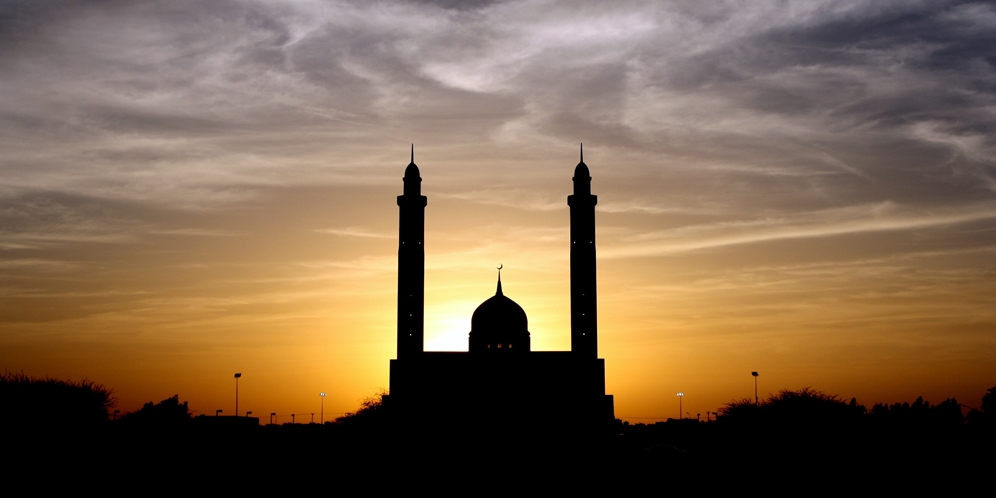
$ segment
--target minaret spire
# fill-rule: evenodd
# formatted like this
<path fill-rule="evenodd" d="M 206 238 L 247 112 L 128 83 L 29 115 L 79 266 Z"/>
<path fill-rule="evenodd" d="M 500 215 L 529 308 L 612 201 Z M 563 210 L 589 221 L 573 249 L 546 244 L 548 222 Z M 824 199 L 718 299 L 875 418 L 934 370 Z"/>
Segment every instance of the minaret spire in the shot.
<path fill-rule="evenodd" d="M 496 295 L 500 296 L 504 295 L 503 294 L 500 277 L 500 273 L 503 266 L 501 263 L 500 266 L 496 269 L 498 269 L 498 278 Z"/>

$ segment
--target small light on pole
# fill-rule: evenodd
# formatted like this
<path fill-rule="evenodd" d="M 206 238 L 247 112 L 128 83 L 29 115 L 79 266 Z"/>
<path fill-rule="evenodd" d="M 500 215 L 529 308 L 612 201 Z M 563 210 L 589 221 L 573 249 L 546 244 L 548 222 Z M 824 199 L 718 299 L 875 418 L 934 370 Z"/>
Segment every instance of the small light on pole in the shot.
<path fill-rule="evenodd" d="M 247 419 L 249 416 L 250 415 L 252 414 L 252 411 L 247 411 L 246 414 Z"/>
<path fill-rule="evenodd" d="M 755 405 L 759 404 L 758 392 L 757 387 L 757 379 L 759 375 L 758 372 L 754 371 L 751 373 L 754 378 L 755 382 Z"/>
<path fill-rule="evenodd" d="M 239 378 L 243 375 L 240 373 L 235 373 L 234 376 L 236 383 L 235 416 L 237 417 L 239 412 L 238 407 L 238 400 L 239 388 L 238 390 Z"/>
<path fill-rule="evenodd" d="M 274 424 L 274 420 L 277 414 L 274 412 L 270 414 L 270 423 L 271 425 Z"/>
<path fill-rule="evenodd" d="M 113 420 L 117 421 L 116 420 L 117 415 L 120 413 L 120 410 L 114 410 L 113 413 Z"/>
<path fill-rule="evenodd" d="M 320 394 L 321 398 L 321 411 L 320 424 L 324 424 L 324 398 L 326 397 L 326 393 L 325 392 L 321 392 Z"/>
<path fill-rule="evenodd" d="M 217 409 L 216 412 L 216 417 L 220 415 L 219 414 L 223 412 L 223 410 L 221 409 Z"/>
<path fill-rule="evenodd" d="M 677 395 L 679 398 L 679 420 L 681 420 L 683 416 L 682 405 L 682 399 L 684 395 L 683 392 L 678 392 Z"/>

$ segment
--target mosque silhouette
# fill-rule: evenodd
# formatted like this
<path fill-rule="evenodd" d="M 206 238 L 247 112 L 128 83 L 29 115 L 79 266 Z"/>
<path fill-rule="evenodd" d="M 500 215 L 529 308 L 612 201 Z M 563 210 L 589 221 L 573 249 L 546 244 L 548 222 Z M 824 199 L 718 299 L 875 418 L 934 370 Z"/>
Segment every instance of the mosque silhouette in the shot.
<path fill-rule="evenodd" d="M 581 151 L 581 160 L 574 170 L 573 193 L 567 199 L 570 210 L 571 351 L 531 351 L 527 315 L 521 307 L 503 293 L 499 270 L 496 294 L 482 303 L 473 313 L 468 352 L 436 352 L 423 350 L 424 316 L 424 215 L 428 198 L 421 194 L 421 177 L 412 152 L 412 160 L 405 170 L 403 195 L 397 197 L 400 214 L 398 266 L 398 292 L 397 359 L 390 360 L 390 391 L 384 398 L 384 408 L 402 420 L 448 424 L 459 423 L 480 427 L 509 426 L 545 422 L 574 426 L 598 426 L 614 420 L 614 397 L 605 394 L 604 359 L 598 359 L 595 230 L 595 207 L 598 197 L 591 194 L 591 178 Z"/>

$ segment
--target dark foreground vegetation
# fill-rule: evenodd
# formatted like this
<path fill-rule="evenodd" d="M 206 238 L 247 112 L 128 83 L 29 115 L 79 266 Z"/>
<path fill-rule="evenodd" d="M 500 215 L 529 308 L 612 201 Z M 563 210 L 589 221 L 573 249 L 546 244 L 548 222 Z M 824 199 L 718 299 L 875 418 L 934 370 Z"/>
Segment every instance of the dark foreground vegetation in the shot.
<path fill-rule="evenodd" d="M 253 491 L 307 489 L 377 492 L 406 488 L 454 492 L 494 492 L 530 486 L 549 490 L 617 490 L 632 494 L 659 494 L 680 489 L 692 492 L 761 487 L 772 492 L 798 492 L 801 483 L 810 486 L 806 494 L 872 487 L 891 489 L 954 485 L 985 484 L 996 460 L 996 386 L 985 393 L 979 408 L 967 412 L 953 398 L 933 405 L 921 399 L 908 403 L 867 407 L 814 390 L 784 391 L 756 404 L 751 400 L 733 401 L 723 408 L 717 421 L 675 420 L 652 424 L 616 423 L 602 427 L 571 427 L 562 421 L 536 421 L 498 426 L 452 425 L 439 420 L 415 424 L 394 419 L 377 398 L 366 400 L 359 411 L 325 424 L 263 425 L 226 422 L 237 418 L 192 417 L 186 403 L 176 395 L 110 421 L 114 399 L 110 390 L 86 381 L 76 383 L 6 374 L 0 381 L 5 473 L 15 479 L 45 471 L 43 484 L 133 491 L 171 486 L 216 486 Z"/>

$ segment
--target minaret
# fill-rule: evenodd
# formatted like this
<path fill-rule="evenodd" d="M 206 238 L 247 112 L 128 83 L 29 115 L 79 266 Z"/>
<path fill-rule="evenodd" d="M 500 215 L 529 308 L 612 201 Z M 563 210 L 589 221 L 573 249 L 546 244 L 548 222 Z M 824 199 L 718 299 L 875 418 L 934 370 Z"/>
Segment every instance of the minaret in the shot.
<path fill-rule="evenodd" d="M 575 170 L 573 180 L 573 195 L 568 196 L 568 204 L 570 208 L 570 235 L 571 241 L 570 264 L 571 294 L 571 351 L 586 357 L 597 358 L 597 313 L 596 280 L 595 219 L 595 206 L 597 202 L 597 196 L 591 194 L 591 179 L 588 168 L 583 161 L 583 146 L 582 144 L 580 161 Z"/>
<path fill-rule="evenodd" d="M 428 199 L 421 194 L 419 169 L 414 162 L 413 144 L 411 160 L 405 171 L 403 195 L 396 197 L 400 212 L 398 266 L 398 300 L 397 355 L 399 359 L 423 352 L 424 308 L 424 214 Z"/>

